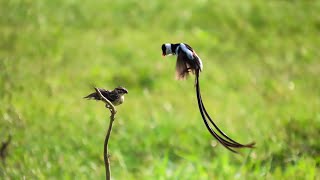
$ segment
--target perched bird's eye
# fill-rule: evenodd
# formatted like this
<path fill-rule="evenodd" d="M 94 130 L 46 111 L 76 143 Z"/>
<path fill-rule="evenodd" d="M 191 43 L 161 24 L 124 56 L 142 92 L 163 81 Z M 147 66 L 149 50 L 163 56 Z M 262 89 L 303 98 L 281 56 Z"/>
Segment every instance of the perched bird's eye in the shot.
<path fill-rule="evenodd" d="M 121 89 L 123 88 L 119 89 L 119 92 L 123 94 L 128 94 L 128 92 L 125 88 Z"/>

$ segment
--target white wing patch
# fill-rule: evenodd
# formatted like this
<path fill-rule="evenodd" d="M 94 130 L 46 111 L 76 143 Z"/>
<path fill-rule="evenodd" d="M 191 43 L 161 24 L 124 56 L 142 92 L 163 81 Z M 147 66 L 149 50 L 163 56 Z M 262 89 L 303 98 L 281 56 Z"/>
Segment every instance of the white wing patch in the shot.
<path fill-rule="evenodd" d="M 185 44 L 184 43 L 180 43 L 181 50 L 186 53 L 187 57 L 190 59 L 194 59 L 193 54 L 193 52 L 187 48 Z"/>

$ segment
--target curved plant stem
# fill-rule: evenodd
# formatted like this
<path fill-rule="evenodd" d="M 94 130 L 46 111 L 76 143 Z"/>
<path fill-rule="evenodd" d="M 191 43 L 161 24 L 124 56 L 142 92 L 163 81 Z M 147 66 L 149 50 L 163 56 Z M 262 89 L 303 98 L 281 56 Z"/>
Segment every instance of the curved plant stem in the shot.
<path fill-rule="evenodd" d="M 96 91 L 99 95 L 102 101 L 106 103 L 106 107 L 109 109 L 111 114 L 110 117 L 109 125 L 107 133 L 105 138 L 104 145 L 104 159 L 106 175 L 106 180 L 110 180 L 111 178 L 111 171 L 109 158 L 108 149 L 108 144 L 110 136 L 112 130 L 112 126 L 114 121 L 116 112 L 117 112 L 115 108 L 111 102 L 102 95 L 98 88 L 95 88 Z"/>

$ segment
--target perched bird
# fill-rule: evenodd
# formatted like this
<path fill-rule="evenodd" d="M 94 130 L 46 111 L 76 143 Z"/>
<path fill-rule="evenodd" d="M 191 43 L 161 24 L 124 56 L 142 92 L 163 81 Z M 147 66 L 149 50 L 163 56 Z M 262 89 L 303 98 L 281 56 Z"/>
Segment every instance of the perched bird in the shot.
<path fill-rule="evenodd" d="M 237 152 L 232 148 L 253 148 L 255 143 L 241 144 L 235 141 L 230 138 L 216 125 L 207 112 L 202 100 L 200 89 L 199 81 L 199 77 L 200 73 L 203 69 L 203 65 L 201 60 L 192 47 L 187 44 L 183 43 L 177 43 L 175 44 L 167 43 L 162 45 L 161 49 L 162 49 L 162 56 L 171 55 L 177 55 L 176 68 L 176 75 L 177 79 L 186 79 L 190 72 L 195 75 L 195 82 L 197 98 L 199 110 L 206 127 L 213 137 L 217 139 L 221 144 L 232 152 Z M 218 131 L 218 133 L 213 130 L 210 125 L 209 121 L 213 127 Z"/>
<path fill-rule="evenodd" d="M 127 94 L 128 94 L 128 90 L 125 88 L 120 86 L 118 87 L 111 91 L 112 90 L 107 90 L 99 88 L 98 88 L 102 95 L 106 98 L 115 106 L 122 104 L 124 101 L 124 95 Z M 98 100 L 101 100 L 99 94 L 96 92 L 94 92 L 83 98 Z"/>

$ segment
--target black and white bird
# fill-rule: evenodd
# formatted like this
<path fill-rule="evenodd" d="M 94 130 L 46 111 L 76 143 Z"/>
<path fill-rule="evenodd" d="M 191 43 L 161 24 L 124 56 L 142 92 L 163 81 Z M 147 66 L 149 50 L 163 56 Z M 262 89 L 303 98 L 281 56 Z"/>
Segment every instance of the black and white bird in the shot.
<path fill-rule="evenodd" d="M 235 148 L 253 148 L 255 143 L 241 144 L 235 141 L 230 138 L 216 125 L 207 112 L 202 100 L 200 89 L 199 81 L 199 77 L 200 73 L 203 69 L 203 65 L 201 60 L 192 47 L 185 43 L 178 43 L 174 44 L 170 43 L 162 44 L 162 56 L 173 55 L 177 55 L 176 68 L 176 78 L 179 80 L 187 78 L 190 72 L 195 75 L 195 82 L 198 105 L 202 118 L 207 128 L 213 137 L 217 139 L 222 145 L 228 149 L 233 152 L 238 152 L 233 149 Z M 217 130 L 217 132 L 212 129 L 209 123 L 210 122 L 213 127 Z"/>
<path fill-rule="evenodd" d="M 189 45 L 184 43 L 180 43 L 174 44 L 167 43 L 162 45 L 162 54 L 163 56 L 170 55 L 177 55 L 176 68 L 176 78 L 179 80 L 186 79 L 188 76 L 190 72 L 194 74 L 195 74 L 203 70 L 203 67 L 202 62 L 198 55 L 195 52 Z"/>
<path fill-rule="evenodd" d="M 118 87 L 111 91 L 112 90 L 107 90 L 100 88 L 98 88 L 102 95 L 106 98 L 115 106 L 122 104 L 124 101 L 124 95 L 127 94 L 128 94 L 128 90 L 125 88 L 120 86 Z M 90 94 L 89 95 L 84 97 L 84 98 L 97 100 L 101 100 L 99 94 L 96 92 Z"/>

